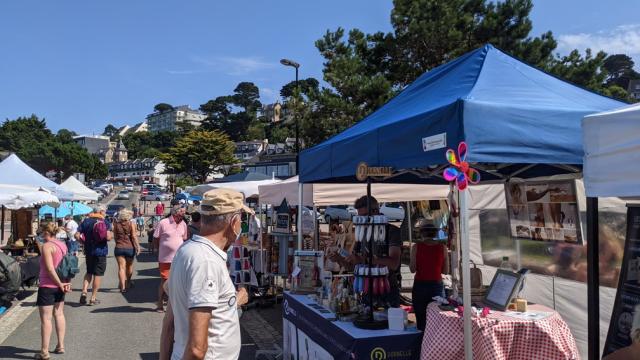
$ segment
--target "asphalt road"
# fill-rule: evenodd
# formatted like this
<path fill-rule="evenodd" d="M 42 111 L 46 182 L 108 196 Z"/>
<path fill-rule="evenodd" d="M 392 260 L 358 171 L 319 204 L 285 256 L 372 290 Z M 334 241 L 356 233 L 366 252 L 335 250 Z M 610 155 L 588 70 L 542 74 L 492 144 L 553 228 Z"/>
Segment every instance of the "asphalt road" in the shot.
<path fill-rule="evenodd" d="M 52 359 L 123 359 L 157 359 L 158 355 L 160 331 L 163 315 L 154 311 L 159 278 L 156 255 L 142 253 L 135 264 L 134 287 L 124 295 L 117 290 L 117 265 L 114 257 L 110 255 L 107 260 L 107 269 L 98 298 L 102 303 L 95 306 L 78 305 L 84 271 L 84 259 L 81 259 L 81 272 L 73 281 L 73 292 L 67 295 L 65 303 L 65 313 L 67 325 L 65 346 L 66 355 L 51 354 Z M 0 330 L 9 325 L 3 321 L 23 322 L 0 345 L 0 359 L 32 359 L 40 346 L 40 322 L 33 295 L 28 297 L 12 311 L 25 313 L 24 320 L 17 316 L 0 318 Z M 257 347 L 256 343 L 248 333 L 246 327 L 261 324 L 262 329 L 248 329 L 254 333 L 264 333 L 264 327 L 267 322 L 281 322 L 277 308 L 265 311 L 266 321 L 261 316 L 259 311 L 255 311 L 243 322 L 241 359 L 253 359 Z M 113 200 L 113 204 L 120 204 L 130 208 L 133 201 L 137 201 L 137 195 L 129 200 Z M 51 351 L 55 347 L 57 340 L 54 330 L 51 341 Z M 278 331 L 270 335 L 278 337 Z M 114 253 L 112 244 L 110 254 Z M 146 247 L 146 241 L 140 242 Z"/>

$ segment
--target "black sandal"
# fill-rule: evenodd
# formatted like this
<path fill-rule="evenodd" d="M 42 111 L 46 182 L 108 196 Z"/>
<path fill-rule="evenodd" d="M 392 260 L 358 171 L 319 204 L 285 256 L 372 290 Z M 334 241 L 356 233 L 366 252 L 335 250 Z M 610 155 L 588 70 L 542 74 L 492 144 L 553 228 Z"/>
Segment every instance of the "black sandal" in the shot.
<path fill-rule="evenodd" d="M 65 351 L 64 347 L 56 347 L 53 352 L 55 354 L 64 354 L 65 352 Z"/>
<path fill-rule="evenodd" d="M 82 293 L 80 298 L 79 303 L 82 305 L 86 305 L 87 303 L 87 293 Z"/>

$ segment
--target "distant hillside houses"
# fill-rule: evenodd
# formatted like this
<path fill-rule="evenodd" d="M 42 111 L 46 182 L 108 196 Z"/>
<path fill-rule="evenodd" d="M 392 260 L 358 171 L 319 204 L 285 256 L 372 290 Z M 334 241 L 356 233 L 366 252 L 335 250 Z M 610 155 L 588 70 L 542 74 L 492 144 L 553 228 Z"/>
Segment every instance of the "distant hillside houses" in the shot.
<path fill-rule="evenodd" d="M 278 143 L 270 144 L 268 139 L 236 142 L 235 147 L 234 156 L 238 162 L 243 171 L 260 173 L 269 176 L 274 176 L 280 178 L 286 178 L 296 175 L 296 169 L 295 138 L 288 138 L 285 143 Z"/>

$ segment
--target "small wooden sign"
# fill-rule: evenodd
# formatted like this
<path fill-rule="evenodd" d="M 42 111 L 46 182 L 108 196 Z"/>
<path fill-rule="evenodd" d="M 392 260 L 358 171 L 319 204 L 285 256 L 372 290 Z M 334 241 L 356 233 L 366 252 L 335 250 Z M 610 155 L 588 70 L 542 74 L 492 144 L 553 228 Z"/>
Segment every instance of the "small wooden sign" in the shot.
<path fill-rule="evenodd" d="M 361 181 L 365 181 L 369 177 L 385 177 L 393 175 L 393 167 L 369 167 L 364 161 L 358 164 L 356 171 L 356 176 L 357 180 Z"/>

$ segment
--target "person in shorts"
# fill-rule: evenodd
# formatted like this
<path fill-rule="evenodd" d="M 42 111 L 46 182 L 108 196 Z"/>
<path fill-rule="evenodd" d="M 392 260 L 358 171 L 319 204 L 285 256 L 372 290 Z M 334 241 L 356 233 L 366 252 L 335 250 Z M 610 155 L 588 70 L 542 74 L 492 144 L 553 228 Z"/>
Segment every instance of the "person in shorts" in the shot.
<path fill-rule="evenodd" d="M 164 290 L 163 285 L 168 280 L 172 261 L 175 254 L 178 249 L 188 238 L 188 228 L 186 222 L 184 221 L 185 209 L 179 206 L 173 206 L 171 210 L 170 216 L 160 221 L 155 228 L 154 237 L 154 242 L 159 251 L 158 257 L 161 282 L 158 291 L 158 295 L 157 312 L 164 312 Z"/>
<path fill-rule="evenodd" d="M 135 256 L 139 255 L 140 251 L 137 234 L 132 221 L 132 211 L 124 209 L 118 213 L 118 217 L 113 226 L 113 230 L 115 243 L 114 255 L 117 261 L 118 267 L 119 288 L 121 293 L 125 293 L 132 285 L 133 267 Z"/>
<path fill-rule="evenodd" d="M 65 243 L 56 238 L 59 229 L 52 221 L 41 225 L 39 232 L 39 237 L 43 239 L 42 254 L 40 258 L 40 262 L 39 285 L 36 304 L 37 304 L 39 311 L 41 327 L 41 348 L 40 352 L 36 354 L 35 359 L 50 359 L 49 351 L 50 339 L 52 331 L 52 315 L 55 320 L 55 326 L 58 343 L 54 351 L 57 354 L 65 354 L 64 344 L 66 325 L 63 309 L 64 305 L 65 293 L 71 292 L 71 285 L 67 279 L 60 279 L 56 271 L 56 269 L 68 251 Z"/>
<path fill-rule="evenodd" d="M 108 242 L 111 238 L 110 228 L 111 224 L 105 220 L 106 210 L 104 206 L 101 205 L 96 207 L 92 213 L 83 221 L 78 230 L 76 236 L 84 238 L 84 251 L 86 259 L 86 267 L 87 271 L 84 278 L 82 291 L 79 304 L 94 305 L 101 303 L 96 297 L 101 284 L 101 280 L 106 270 L 108 250 Z M 90 300 L 87 303 L 87 292 L 90 284 L 92 284 L 92 292 Z M 82 236 L 77 235 L 82 233 Z"/>

